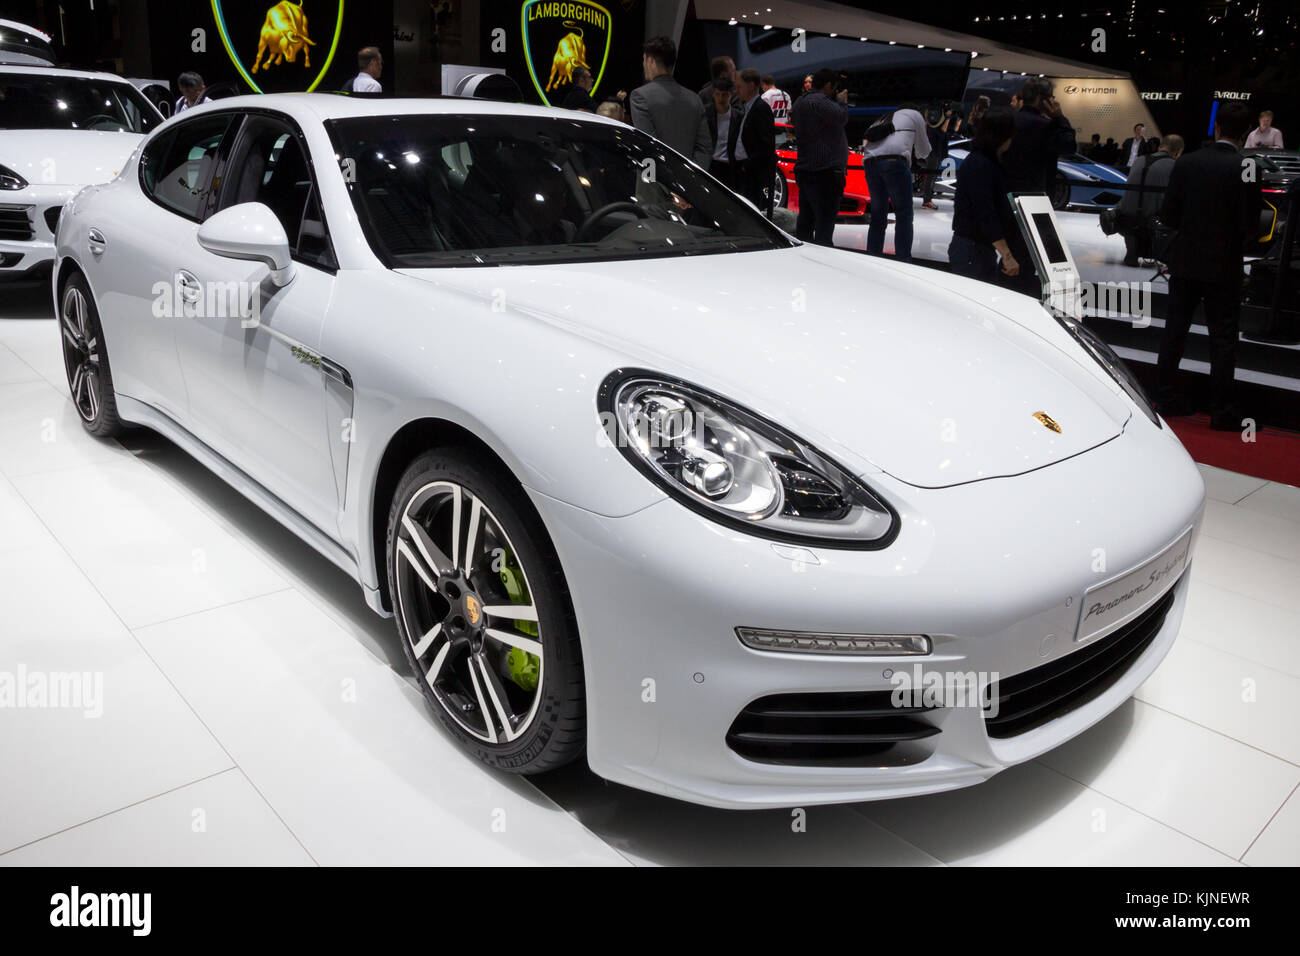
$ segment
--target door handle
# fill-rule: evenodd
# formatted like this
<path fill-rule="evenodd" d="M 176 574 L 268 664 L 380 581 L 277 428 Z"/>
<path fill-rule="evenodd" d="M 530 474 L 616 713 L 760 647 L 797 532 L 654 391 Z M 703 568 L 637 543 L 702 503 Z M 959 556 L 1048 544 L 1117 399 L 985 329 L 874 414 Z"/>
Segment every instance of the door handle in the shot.
<path fill-rule="evenodd" d="M 87 239 L 88 248 L 91 253 L 95 255 L 102 255 L 106 248 L 106 240 L 102 232 L 97 228 L 92 227 L 88 230 Z"/>
<path fill-rule="evenodd" d="M 191 273 L 185 270 L 179 270 L 176 275 L 176 281 L 182 300 L 191 304 L 199 302 L 202 298 L 202 287 L 200 281 Z"/>

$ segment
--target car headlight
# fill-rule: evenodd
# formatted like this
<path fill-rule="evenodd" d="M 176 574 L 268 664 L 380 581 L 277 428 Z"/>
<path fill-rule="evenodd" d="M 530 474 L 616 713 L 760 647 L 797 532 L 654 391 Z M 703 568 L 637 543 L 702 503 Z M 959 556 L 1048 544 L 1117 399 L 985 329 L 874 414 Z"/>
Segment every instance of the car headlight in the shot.
<path fill-rule="evenodd" d="M 7 190 L 18 190 L 26 188 L 29 184 L 22 176 L 15 171 L 5 166 L 0 165 L 0 189 Z"/>
<path fill-rule="evenodd" d="M 897 534 L 897 514 L 855 477 L 821 453 L 777 425 L 702 388 L 647 372 L 620 370 L 610 375 L 601 386 L 598 402 L 606 435 L 635 467 L 681 503 L 717 521 L 773 540 L 853 549 L 885 548 Z"/>
<path fill-rule="evenodd" d="M 1063 315 L 1053 316 L 1121 387 L 1152 422 L 1162 428 L 1158 414 L 1153 403 L 1136 377 L 1123 360 L 1094 332 L 1078 321 Z"/>

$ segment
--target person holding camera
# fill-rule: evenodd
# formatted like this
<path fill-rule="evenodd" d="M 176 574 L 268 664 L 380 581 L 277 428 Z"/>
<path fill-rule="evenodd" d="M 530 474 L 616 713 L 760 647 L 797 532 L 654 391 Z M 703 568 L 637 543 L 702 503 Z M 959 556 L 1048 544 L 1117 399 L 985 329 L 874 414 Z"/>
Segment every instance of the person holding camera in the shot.
<path fill-rule="evenodd" d="M 925 119 L 915 107 L 905 104 L 902 108 L 880 118 L 867 129 L 863 146 L 865 174 L 870 200 L 870 217 L 867 240 L 867 253 L 882 256 L 890 203 L 892 202 L 895 219 L 895 259 L 910 263 L 913 237 L 913 219 L 912 156 L 923 161 L 932 153 Z"/>
<path fill-rule="evenodd" d="M 1174 163 L 1183 152 L 1185 144 L 1181 136 L 1171 134 L 1166 136 L 1158 149 L 1138 158 L 1127 179 L 1128 187 L 1117 206 L 1116 215 L 1118 230 L 1125 240 L 1126 254 L 1123 264 L 1129 267 L 1138 267 L 1140 258 L 1152 258 L 1150 225 L 1152 217 L 1159 212 Z"/>
<path fill-rule="evenodd" d="M 833 232 L 845 186 L 848 158 L 848 149 L 845 129 L 848 117 L 847 90 L 837 89 L 838 75 L 832 70 L 824 67 L 811 78 L 811 89 L 795 102 L 792 113 L 798 150 L 795 165 L 795 173 L 799 205 L 796 227 L 796 238 L 827 246 L 833 245 Z"/>
<path fill-rule="evenodd" d="M 926 160 L 923 173 L 923 208 L 937 210 L 937 206 L 933 201 L 935 183 L 941 172 L 942 164 L 948 153 L 948 141 L 961 128 L 962 118 L 951 103 L 929 107 L 926 114 L 927 135 L 930 145 L 930 152 Z"/>

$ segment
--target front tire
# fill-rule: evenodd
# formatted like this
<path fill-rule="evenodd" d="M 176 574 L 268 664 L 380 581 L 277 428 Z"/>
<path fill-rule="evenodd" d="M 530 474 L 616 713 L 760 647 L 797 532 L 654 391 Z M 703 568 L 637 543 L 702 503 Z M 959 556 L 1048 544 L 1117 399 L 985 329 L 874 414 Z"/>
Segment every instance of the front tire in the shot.
<path fill-rule="evenodd" d="M 470 454 L 456 448 L 426 452 L 411 463 L 400 481 L 390 509 L 387 539 L 387 573 L 397 626 L 408 662 L 436 716 L 465 749 L 489 767 L 531 775 L 562 766 L 581 754 L 585 744 L 585 693 L 578 632 L 560 565 L 543 526 L 517 485 L 499 470 L 483 468 Z"/>
<path fill-rule="evenodd" d="M 116 404 L 112 375 L 100 320 L 87 282 L 81 273 L 74 273 L 63 286 L 59 304 L 59 320 L 65 368 L 73 403 L 87 431 L 100 438 L 116 438 L 123 430 Z"/>

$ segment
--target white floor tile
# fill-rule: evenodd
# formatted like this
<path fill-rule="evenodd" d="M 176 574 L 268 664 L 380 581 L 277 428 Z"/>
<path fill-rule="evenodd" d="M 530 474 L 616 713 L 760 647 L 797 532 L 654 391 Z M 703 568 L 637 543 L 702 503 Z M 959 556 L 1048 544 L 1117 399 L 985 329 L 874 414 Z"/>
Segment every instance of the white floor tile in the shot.
<path fill-rule="evenodd" d="M 1192 567 L 1193 580 L 1205 582 L 1263 602 L 1274 604 L 1300 612 L 1300 562 L 1286 560 L 1252 548 L 1244 547 L 1203 534 L 1197 544 Z"/>
<path fill-rule="evenodd" d="M 858 804 L 857 811 L 931 855 L 951 865 L 1129 866 L 1235 865 L 1231 858 L 1094 790 L 1034 762 L 1007 769 L 979 786 L 932 796 Z"/>
<path fill-rule="evenodd" d="M 54 318 L 53 308 L 50 304 L 47 311 L 48 317 L 23 319 L 6 318 L 0 321 L 0 342 L 12 352 L 44 380 L 63 390 L 67 389 L 66 371 L 63 362 L 60 334 Z"/>
<path fill-rule="evenodd" d="M 230 770 L 99 818 L 0 856 L 0 866 L 312 866 L 314 862 L 239 770 Z"/>
<path fill-rule="evenodd" d="M 15 487 L 48 526 L 127 625 L 133 628 L 283 589 L 287 584 L 254 550 L 225 530 L 166 478 L 128 455 L 125 461 L 11 479 Z"/>
<path fill-rule="evenodd" d="M 1212 500 L 1207 502 L 1203 534 L 1246 548 L 1286 559 L 1293 562 L 1300 562 L 1300 521 L 1290 520 L 1284 517 L 1218 501 Z"/>
<path fill-rule="evenodd" d="M 97 439 L 85 432 L 72 401 L 44 379 L 0 385 L 0 472 L 12 478 L 94 463 L 122 460 L 128 455 L 116 442 Z"/>
<path fill-rule="evenodd" d="M 1292 794 L 1243 859 L 1245 863 L 1252 866 L 1283 866 L 1294 867 L 1300 864 L 1300 789 Z"/>
<path fill-rule="evenodd" d="M 226 755 L 78 569 L 53 542 L 0 554 L 0 681 L 27 687 L 27 693 L 0 706 L 0 852 L 232 766 Z M 57 707 L 41 706 L 35 688 L 61 674 L 75 674 L 84 692 Z"/>
<path fill-rule="evenodd" d="M 1197 580 L 1191 587 L 1179 639 L 1196 641 L 1300 678 L 1300 611 L 1284 608 Z"/>
<path fill-rule="evenodd" d="M 1236 859 L 1241 857 L 1284 799 L 1300 781 L 1300 768 L 1141 702 L 1130 700 L 1112 715 L 1082 735 L 1039 758 L 1040 763 Z"/>
<path fill-rule="evenodd" d="M 519 777 L 491 772 L 461 752 L 434 720 L 414 686 L 377 659 L 297 591 L 287 591 L 137 631 L 139 638 L 297 837 L 320 864 L 626 864 L 625 860 Z"/>
<path fill-rule="evenodd" d="M 7 347 L 0 343 L 0 385 L 42 380 L 40 375 L 29 365 Z"/>
<path fill-rule="evenodd" d="M 1140 687 L 1135 697 L 1292 763 L 1300 765 L 1300 679 L 1195 641 L 1177 641 L 1157 671 Z"/>
<path fill-rule="evenodd" d="M 1267 484 L 1266 480 L 1225 470 L 1217 467 L 1205 464 L 1198 464 L 1197 468 L 1201 471 L 1207 490 L 1207 496 L 1211 499 L 1233 504 Z"/>
<path fill-rule="evenodd" d="M 1274 482 L 1269 482 L 1239 502 L 1240 507 L 1288 520 L 1294 523 L 1300 523 L 1300 487 Z"/>
<path fill-rule="evenodd" d="M 27 549 L 39 544 L 49 543 L 51 539 L 48 530 L 13 487 L 7 479 L 0 475 L 0 552 Z"/>

